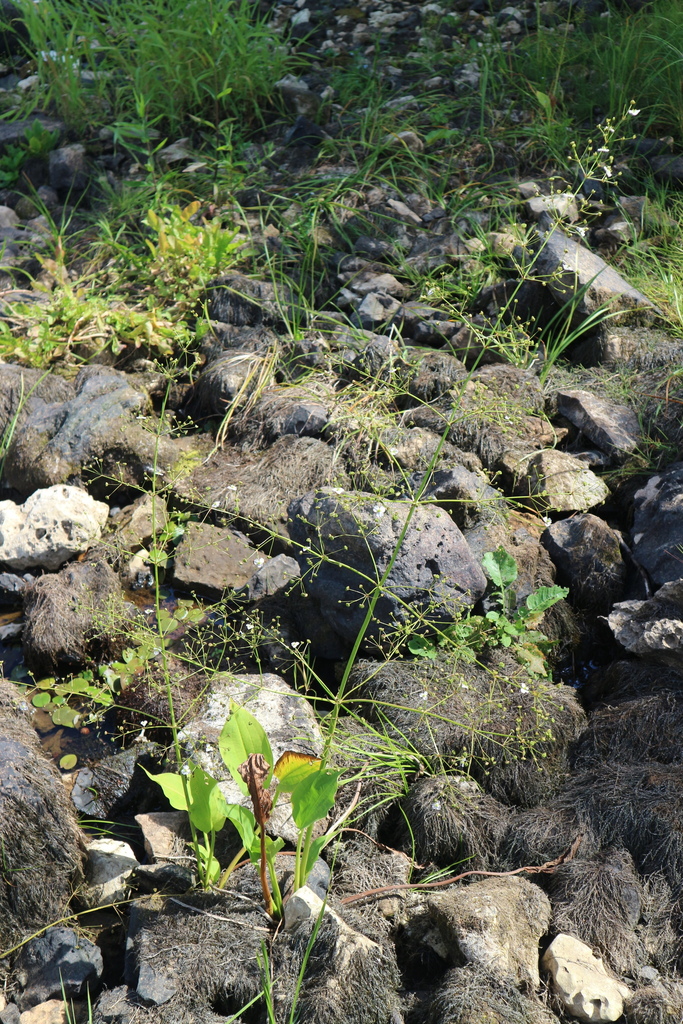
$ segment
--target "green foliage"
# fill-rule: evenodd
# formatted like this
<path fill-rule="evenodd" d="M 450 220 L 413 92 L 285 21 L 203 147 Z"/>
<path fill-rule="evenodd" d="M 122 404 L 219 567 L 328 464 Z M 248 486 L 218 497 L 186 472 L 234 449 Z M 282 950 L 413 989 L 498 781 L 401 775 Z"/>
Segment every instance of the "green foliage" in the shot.
<path fill-rule="evenodd" d="M 40 54 L 37 71 L 45 99 L 69 125 L 114 123 L 121 139 L 128 143 L 141 142 L 146 150 L 152 124 L 168 134 L 185 130 L 189 122 L 219 130 L 225 122 L 237 118 L 243 123 L 258 122 L 274 94 L 274 83 L 285 73 L 288 59 L 277 38 L 249 0 L 228 0 L 227 4 L 209 0 L 139 0 L 112 6 L 74 5 L 66 0 L 19 0 L 30 38 L 27 48 L 31 57 Z M 138 98 L 144 97 L 145 118 L 139 118 Z"/>
<path fill-rule="evenodd" d="M 256 719 L 245 709 L 234 704 L 219 738 L 219 751 L 226 766 L 244 794 L 252 796 L 253 810 L 226 802 L 215 780 L 189 759 L 178 773 L 146 774 L 158 783 L 173 807 L 187 811 L 194 828 L 203 835 L 203 842 L 195 845 L 199 875 L 204 887 L 214 884 L 220 876 L 220 867 L 214 855 L 215 835 L 229 819 L 241 837 L 242 849 L 223 875 L 222 885 L 245 851 L 260 870 L 266 907 L 278 919 L 282 913 L 282 902 L 277 881 L 275 857 L 285 844 L 281 838 L 274 840 L 265 833 L 265 825 L 280 793 L 291 794 L 292 816 L 299 833 L 295 862 L 295 889 L 303 885 L 322 849 L 331 839 L 330 834 L 313 839 L 315 824 L 326 817 L 334 803 L 340 773 L 324 769 L 320 759 L 287 750 L 273 766 L 273 756 L 266 733 Z M 254 772 L 249 776 L 248 769 L 254 756 L 260 757 L 265 765 L 263 778 L 254 783 Z M 272 895 L 265 881 L 266 867 L 270 877 Z M 269 792 L 274 775 L 278 780 L 272 793 Z"/>
<path fill-rule="evenodd" d="M 500 608 L 488 610 L 483 616 L 469 614 L 440 631 L 437 642 L 423 636 L 415 635 L 408 637 L 407 646 L 412 655 L 435 660 L 439 646 L 455 648 L 463 660 L 474 661 L 484 647 L 513 647 L 517 659 L 534 675 L 547 676 L 548 671 L 544 655 L 550 643 L 544 634 L 535 629 L 545 612 L 568 595 L 568 589 L 560 586 L 541 587 L 529 594 L 521 605 L 517 606 L 517 598 L 513 586 L 518 576 L 518 566 L 513 556 L 500 546 L 496 551 L 484 553 L 482 567 L 495 588 L 494 595 Z"/>
<path fill-rule="evenodd" d="M 26 152 L 24 148 L 17 144 L 9 144 L 0 157 L 0 188 L 8 188 L 16 184 L 19 179 L 21 169 L 26 157 Z"/>

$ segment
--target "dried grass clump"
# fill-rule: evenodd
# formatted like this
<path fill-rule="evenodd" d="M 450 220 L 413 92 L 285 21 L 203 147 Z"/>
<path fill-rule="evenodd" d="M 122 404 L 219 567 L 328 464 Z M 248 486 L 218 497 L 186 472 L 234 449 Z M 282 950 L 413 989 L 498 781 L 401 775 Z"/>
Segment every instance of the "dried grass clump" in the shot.
<path fill-rule="evenodd" d="M 284 533 L 288 505 L 295 498 L 312 490 L 334 484 L 343 486 L 346 478 L 338 453 L 330 446 L 318 439 L 288 435 L 280 438 L 264 451 L 256 453 L 245 453 L 235 448 L 225 448 L 217 452 L 175 485 L 176 498 L 193 507 L 217 509 L 228 514 L 233 522 L 246 524 L 252 531 L 261 526 Z"/>
<path fill-rule="evenodd" d="M 683 764 L 663 765 L 657 762 L 624 765 L 609 761 L 595 768 L 574 775 L 552 806 L 558 810 L 576 815 L 580 821 L 587 821 L 603 846 L 625 847 L 631 854 L 640 873 L 646 875 L 662 870 L 673 888 L 683 885 Z"/>
<path fill-rule="evenodd" d="M 582 697 L 587 704 L 616 703 L 651 696 L 661 690 L 666 690 L 679 694 L 683 694 L 683 675 L 668 667 L 639 659 L 615 661 L 593 673 L 582 691 Z"/>
<path fill-rule="evenodd" d="M 511 811 L 492 797 L 483 793 L 477 784 L 464 776 L 423 777 L 414 782 L 400 805 L 400 816 L 397 823 L 395 842 L 423 864 L 433 862 L 441 867 L 460 862 L 463 870 L 490 869 L 495 863 L 502 838 L 507 829 Z"/>
<path fill-rule="evenodd" d="M 483 971 L 470 967 L 459 967 L 448 972 L 431 1002 L 425 1024 L 499 1024 L 557 1024 L 557 1018 L 536 999 L 524 995 L 511 985 L 501 984 L 497 978 Z"/>
<path fill-rule="evenodd" d="M 560 866 L 547 880 L 547 889 L 552 905 L 553 913 L 551 926 L 554 931 L 570 934 L 598 950 L 603 959 L 616 973 L 633 975 L 637 967 L 646 963 L 648 958 L 635 930 L 641 915 L 643 899 L 642 886 L 631 857 L 625 850 L 610 849 L 588 859 L 570 861 Z"/>
<path fill-rule="evenodd" d="M 582 841 L 576 856 L 580 858 L 591 856 L 598 848 L 598 840 L 589 824 L 570 805 L 559 808 L 555 805 L 532 807 L 513 816 L 501 845 L 501 863 L 508 869 L 514 869 L 531 864 L 541 864 L 554 859 L 569 850 L 578 836 L 582 836 Z"/>
<path fill-rule="evenodd" d="M 661 985 L 644 988 L 636 992 L 624 1007 L 624 1024 L 679 1024 L 683 1019 L 683 986 L 680 982 L 676 984 Z"/>
<path fill-rule="evenodd" d="M 80 878 L 81 862 L 81 840 L 74 809 L 59 774 L 41 750 L 35 731 L 16 707 L 17 696 L 11 684 L 2 682 L 0 686 L 0 849 L 2 853 L 2 871 L 0 875 L 0 950 L 7 949 L 37 929 L 61 918 Z"/>
<path fill-rule="evenodd" d="M 25 591 L 24 606 L 25 625 L 23 635 L 26 666 L 39 673 L 52 674 L 60 667 L 73 670 L 90 660 L 107 661 L 119 656 L 125 642 L 124 625 L 130 618 L 130 607 L 123 602 L 118 576 L 103 559 L 68 564 L 61 572 L 40 577 Z"/>
<path fill-rule="evenodd" d="M 573 760 L 575 768 L 580 770 L 596 766 L 608 760 L 622 764 L 646 762 L 652 760 L 665 764 L 683 761 L 683 692 L 662 691 L 598 709 L 591 715 L 588 726 L 578 742 Z"/>
<path fill-rule="evenodd" d="M 382 727 L 398 743 L 410 746 L 439 770 L 467 770 L 489 794 L 504 803 L 532 806 L 555 794 L 568 768 L 568 747 L 585 725 L 585 717 L 572 688 L 553 685 L 528 676 L 509 651 L 502 648 L 482 653 L 477 663 L 460 660 L 456 654 L 440 653 L 436 661 L 359 662 L 350 678 L 362 714 Z"/>

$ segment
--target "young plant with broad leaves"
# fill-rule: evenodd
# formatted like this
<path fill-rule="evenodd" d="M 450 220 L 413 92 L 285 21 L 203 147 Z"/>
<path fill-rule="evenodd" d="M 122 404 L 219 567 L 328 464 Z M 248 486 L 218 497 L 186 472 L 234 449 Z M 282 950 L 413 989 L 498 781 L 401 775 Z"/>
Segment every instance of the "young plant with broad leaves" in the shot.
<path fill-rule="evenodd" d="M 321 759 L 305 753 L 286 751 L 275 761 L 267 735 L 258 721 L 245 708 L 234 705 L 219 738 L 219 752 L 232 777 L 244 795 L 250 797 L 252 808 L 226 801 L 215 778 L 189 759 L 178 773 L 147 774 L 159 784 L 172 807 L 188 811 L 193 834 L 198 873 L 204 889 L 218 883 L 224 885 L 245 852 L 258 870 L 267 912 L 278 920 L 282 915 L 283 903 L 276 872 L 276 857 L 285 845 L 281 836 L 274 839 L 267 834 L 266 827 L 278 798 L 283 794 L 289 794 L 292 807 L 292 817 L 298 832 L 295 856 L 294 890 L 304 885 L 317 858 L 334 836 L 334 831 L 315 837 L 316 824 L 326 817 L 334 803 L 339 782 L 339 772 L 324 768 Z M 242 848 L 223 872 L 215 854 L 216 835 L 224 826 L 227 819 L 232 823 L 240 836 Z"/>

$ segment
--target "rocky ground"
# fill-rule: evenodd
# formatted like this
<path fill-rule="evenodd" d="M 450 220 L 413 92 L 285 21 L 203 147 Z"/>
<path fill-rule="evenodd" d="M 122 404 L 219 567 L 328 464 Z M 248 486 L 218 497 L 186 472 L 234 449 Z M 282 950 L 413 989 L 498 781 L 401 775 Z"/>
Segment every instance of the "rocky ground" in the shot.
<path fill-rule="evenodd" d="M 268 8 L 269 24 L 301 63 L 277 83 L 279 110 L 243 150 L 238 184 L 218 183 L 194 139 L 161 140 L 155 156 L 111 131 L 77 132 L 50 109 L 0 125 L 0 158 L 32 135 L 51 142 L 0 195 L 4 326 L 0 342 L 0 840 L 1 1024 L 88 1019 L 104 1024 L 256 1022 L 456 1024 L 579 1021 L 683 1022 L 683 823 L 680 726 L 683 707 L 682 347 L 667 290 L 631 274 L 630 254 L 672 235 L 681 162 L 673 141 L 639 133 L 638 110 L 630 104 L 608 157 L 593 145 L 572 173 L 545 150 L 495 132 L 498 111 L 479 107 L 488 46 L 509 49 L 534 32 L 565 33 L 605 14 L 602 4 L 376 3 L 310 5 L 300 0 Z M 184 804 L 167 803 L 148 773 L 202 770 L 229 800 L 251 807 L 219 751 L 220 730 L 237 705 L 248 709 L 267 732 L 273 761 L 292 750 L 341 774 L 338 791 L 315 828 L 328 839 L 306 885 L 292 893 L 297 799 L 281 798 L 266 828 L 286 845 L 276 861 L 286 909 L 277 929 L 249 863 L 202 892 Z M 41 87 L 16 49 L 20 22 L 6 33 L 6 107 Z M 121 196 L 154 193 L 158 168 L 173 169 L 177 201 L 127 220 Z M 370 135 L 371 92 L 349 98 L 340 86 L 339 67 L 385 91 Z M 213 851 L 222 873 L 240 850 L 236 831 L 227 823 Z M 651 199 L 653 179 L 668 190 L 670 208 Z M 469 56 L 454 64 L 446 54 L 465 40 Z M 142 230 L 145 261 L 129 239 Z M 525 124 L 522 103 L 504 116 Z"/>

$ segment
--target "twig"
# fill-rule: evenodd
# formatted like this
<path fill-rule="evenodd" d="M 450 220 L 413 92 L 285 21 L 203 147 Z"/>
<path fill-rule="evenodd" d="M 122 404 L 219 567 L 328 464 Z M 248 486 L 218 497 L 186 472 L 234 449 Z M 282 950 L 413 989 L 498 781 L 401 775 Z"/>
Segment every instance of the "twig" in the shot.
<path fill-rule="evenodd" d="M 542 873 L 551 874 L 561 865 L 573 859 L 583 839 L 583 833 L 576 838 L 569 850 L 555 859 L 538 866 L 525 866 L 506 872 L 500 872 L 477 870 L 470 870 L 449 878 L 433 882 L 417 883 L 407 883 L 385 886 L 341 898 L 340 903 L 347 905 L 370 897 L 398 891 L 443 887 L 473 875 L 492 877 L 502 877 L 513 876 L 524 872 L 534 874 Z"/>

